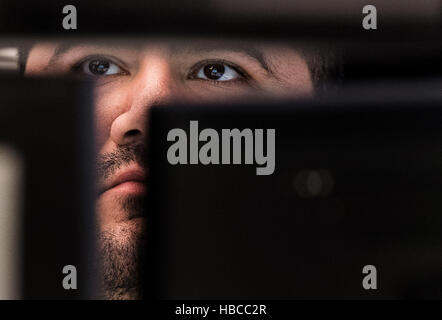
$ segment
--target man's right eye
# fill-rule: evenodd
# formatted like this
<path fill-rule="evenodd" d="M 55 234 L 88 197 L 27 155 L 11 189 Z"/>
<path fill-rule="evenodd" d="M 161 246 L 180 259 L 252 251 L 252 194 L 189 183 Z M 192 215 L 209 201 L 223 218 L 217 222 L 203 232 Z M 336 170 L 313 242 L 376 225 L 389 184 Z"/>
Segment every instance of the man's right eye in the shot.
<path fill-rule="evenodd" d="M 95 77 L 100 76 L 118 75 L 127 74 L 125 70 L 115 63 L 108 59 L 102 58 L 91 58 L 84 60 L 78 64 L 74 68 L 78 71 L 84 74 Z"/>

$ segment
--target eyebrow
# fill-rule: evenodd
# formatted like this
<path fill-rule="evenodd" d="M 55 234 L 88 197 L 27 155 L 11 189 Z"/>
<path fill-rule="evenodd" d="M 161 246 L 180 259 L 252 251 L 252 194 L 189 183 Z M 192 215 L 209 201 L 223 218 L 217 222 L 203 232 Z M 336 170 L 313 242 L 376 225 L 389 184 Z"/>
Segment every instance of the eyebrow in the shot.
<path fill-rule="evenodd" d="M 206 44 L 197 44 L 192 46 L 188 45 L 183 47 L 184 46 L 175 45 L 171 46 L 173 53 L 186 51 L 191 52 L 207 52 L 207 53 L 219 50 L 242 53 L 250 57 L 260 64 L 262 68 L 268 72 L 273 74 L 273 72 L 269 66 L 262 51 L 257 48 L 253 46 L 244 46 L 240 45 L 236 46 L 232 45 L 225 46 Z M 56 46 L 54 52 L 49 61 L 47 67 L 51 66 L 54 64 L 69 51 L 78 47 L 85 47 L 89 44 L 73 44 L 63 43 Z"/>
<path fill-rule="evenodd" d="M 51 66 L 56 63 L 58 59 L 64 55 L 64 54 L 70 50 L 75 47 L 75 45 L 69 44 L 60 44 L 55 47 L 54 52 L 49 61 L 46 67 L 46 69 L 47 69 Z"/>

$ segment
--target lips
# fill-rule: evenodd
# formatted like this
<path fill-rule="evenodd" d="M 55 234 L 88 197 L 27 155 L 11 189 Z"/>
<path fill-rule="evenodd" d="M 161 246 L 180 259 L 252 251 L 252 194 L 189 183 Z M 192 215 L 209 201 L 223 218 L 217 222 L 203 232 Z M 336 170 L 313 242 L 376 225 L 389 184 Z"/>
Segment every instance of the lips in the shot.
<path fill-rule="evenodd" d="M 139 187 L 136 189 L 145 188 L 147 177 L 146 171 L 137 165 L 136 167 L 127 168 L 123 169 L 115 174 L 112 178 L 105 182 L 100 189 L 100 194 L 104 193 L 113 189 L 121 188 L 124 186 L 132 186 Z"/>

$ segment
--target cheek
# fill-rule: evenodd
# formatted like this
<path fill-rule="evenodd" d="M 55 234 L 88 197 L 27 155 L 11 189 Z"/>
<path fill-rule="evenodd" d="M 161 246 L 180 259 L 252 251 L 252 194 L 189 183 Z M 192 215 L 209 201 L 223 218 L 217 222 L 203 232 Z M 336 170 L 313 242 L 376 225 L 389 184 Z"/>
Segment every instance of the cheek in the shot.
<path fill-rule="evenodd" d="M 128 92 L 125 85 L 119 84 L 111 85 L 109 84 L 104 87 L 96 87 L 94 94 L 94 116 L 96 136 L 95 140 L 100 150 L 108 141 L 110 136 L 110 131 L 113 121 L 122 113 L 129 109 Z"/>
<path fill-rule="evenodd" d="M 310 71 L 307 65 L 307 63 L 300 59 L 294 62 L 294 64 L 286 68 L 282 74 L 282 78 L 286 84 L 287 87 L 292 89 L 293 93 L 298 95 L 311 94 L 313 93 L 313 83 Z"/>
<path fill-rule="evenodd" d="M 268 93 L 281 97 L 301 97 L 312 96 L 314 93 L 314 89 L 309 69 L 302 67 L 295 67 L 291 68 L 287 68 L 284 72 L 291 72 L 291 74 L 284 74 L 286 75 L 279 74 L 279 79 L 275 80 L 268 81 L 263 87 Z"/>
<path fill-rule="evenodd" d="M 269 50 L 269 56 L 271 56 L 270 63 L 274 74 L 277 79 L 273 81 L 269 81 L 266 87 L 271 91 L 278 94 L 287 94 L 295 96 L 312 95 L 314 91 L 313 83 L 310 71 L 306 60 L 296 53 L 289 50 L 280 49 L 279 51 Z"/>
<path fill-rule="evenodd" d="M 252 94 L 256 93 L 256 89 L 250 86 L 240 82 L 229 84 L 212 84 L 208 82 L 198 81 L 189 81 L 188 86 L 187 92 L 189 93 L 186 100 L 190 102 L 193 100 L 198 102 L 205 101 L 209 102 L 214 101 L 228 101 L 237 98 L 246 97 Z"/>

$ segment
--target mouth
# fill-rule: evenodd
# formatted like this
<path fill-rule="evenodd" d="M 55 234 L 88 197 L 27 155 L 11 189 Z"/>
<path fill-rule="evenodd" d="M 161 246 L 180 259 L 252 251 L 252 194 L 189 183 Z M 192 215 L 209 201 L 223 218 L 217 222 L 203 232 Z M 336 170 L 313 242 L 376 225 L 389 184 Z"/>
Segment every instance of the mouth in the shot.
<path fill-rule="evenodd" d="M 106 183 L 104 183 L 99 193 L 100 195 L 109 192 L 114 192 L 119 194 L 132 195 L 132 196 L 141 195 L 145 194 L 146 188 L 147 175 L 145 170 L 138 166 L 132 166 L 129 168 L 124 169 L 119 172 L 111 179 Z"/>

